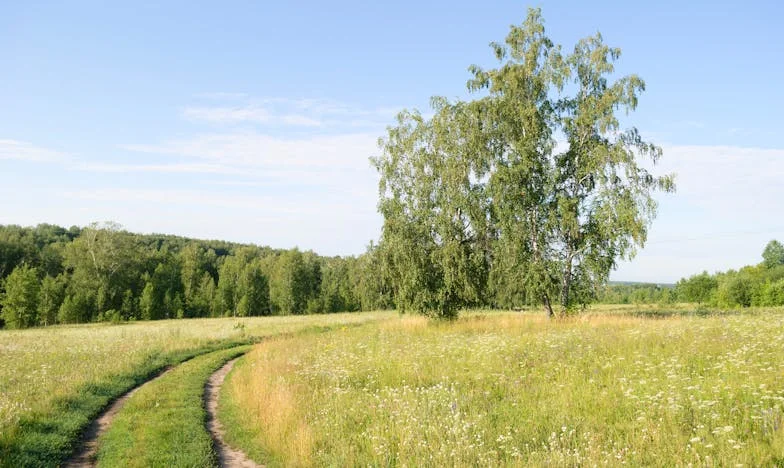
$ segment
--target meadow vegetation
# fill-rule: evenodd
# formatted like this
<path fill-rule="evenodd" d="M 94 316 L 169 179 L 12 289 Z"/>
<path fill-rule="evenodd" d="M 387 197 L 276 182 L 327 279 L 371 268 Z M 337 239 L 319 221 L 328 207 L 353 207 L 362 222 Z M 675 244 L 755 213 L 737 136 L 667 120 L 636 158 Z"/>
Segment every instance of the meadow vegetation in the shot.
<path fill-rule="evenodd" d="M 530 313 L 472 312 L 453 322 L 432 322 L 420 317 L 408 317 L 317 336 L 264 341 L 238 363 L 223 389 L 220 416 L 229 431 L 228 438 L 258 461 L 272 465 L 353 466 L 592 465 L 616 464 L 643 465 L 758 466 L 784 464 L 784 311 L 775 309 L 743 315 L 697 316 L 677 315 L 656 319 L 631 316 L 628 310 L 592 310 L 580 317 L 553 321 Z"/>
<path fill-rule="evenodd" d="M 116 467 L 185 466 L 209 467 L 217 465 L 211 438 L 205 427 L 206 412 L 202 403 L 205 383 L 211 374 L 225 362 L 249 350 L 250 346 L 241 346 L 202 355 L 186 362 L 142 388 L 131 398 L 113 422 L 109 430 L 100 440 L 100 449 L 98 455 L 98 466 Z"/>
<path fill-rule="evenodd" d="M 635 110 L 646 85 L 640 77 L 615 70 L 622 51 L 606 44 L 599 33 L 565 48 L 548 37 L 540 10 L 531 8 L 522 24 L 511 27 L 503 42 L 491 43 L 496 68 L 469 67 L 468 100 L 432 97 L 432 112 L 402 111 L 380 140 L 380 154 L 371 159 L 379 174 L 379 210 L 384 219 L 379 243 L 357 257 L 325 257 L 309 251 L 127 232 L 112 222 L 80 228 L 0 226 L 0 329 L 0 372 L 0 466 L 55 466 L 69 457 L 85 428 L 109 402 L 170 366 L 181 365 L 130 399 L 98 451 L 102 465 L 211 465 L 215 460 L 205 428 L 201 393 L 208 375 L 220 364 L 266 336 L 231 372 L 222 393 L 220 410 L 228 441 L 266 465 L 322 466 L 371 465 L 459 466 L 478 465 L 784 465 L 784 310 L 748 307 L 784 305 L 784 246 L 776 240 L 766 246 L 761 264 L 723 273 L 694 275 L 671 287 L 656 285 L 607 285 L 610 273 L 644 246 L 657 209 L 656 192 L 674 192 L 674 176 L 654 171 L 663 151 L 621 116 Z M 659 307 L 590 307 L 595 302 L 657 302 Z M 339 314 L 385 308 L 418 313 L 438 320 L 379 312 Z M 524 309 L 535 306 L 536 312 L 473 311 L 458 317 L 465 308 Z M 719 315 L 704 308 L 705 304 L 726 309 Z M 111 321 L 114 325 L 63 325 Z M 312 329 L 332 331 L 322 334 L 300 334 Z"/>
<path fill-rule="evenodd" d="M 168 366 L 205 352 L 251 342 L 267 336 L 352 324 L 389 317 L 390 313 L 371 313 L 228 319 L 196 319 L 185 321 L 142 322 L 118 325 L 88 325 L 62 326 L 25 330 L 9 330 L 0 332 L 0 348 L 3 358 L 0 362 L 0 466 L 55 465 L 69 455 L 84 428 L 111 400 Z"/>

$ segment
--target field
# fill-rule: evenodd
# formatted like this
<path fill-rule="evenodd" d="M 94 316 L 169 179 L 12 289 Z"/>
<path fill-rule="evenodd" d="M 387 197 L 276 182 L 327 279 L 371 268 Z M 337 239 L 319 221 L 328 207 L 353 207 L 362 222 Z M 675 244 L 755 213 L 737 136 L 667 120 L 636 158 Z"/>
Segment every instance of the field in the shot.
<path fill-rule="evenodd" d="M 89 325 L 0 332 L 0 400 L 0 466 L 57 466 L 71 454 L 87 424 L 112 400 L 170 366 L 172 370 L 142 388 L 127 401 L 98 442 L 97 466 L 209 466 L 218 463 L 205 425 L 204 390 L 207 379 L 224 362 L 244 353 L 220 390 L 217 414 L 228 444 L 267 466 L 522 466 L 631 465 L 764 466 L 784 463 L 784 309 L 754 309 L 747 313 L 691 314 L 683 307 L 665 311 L 641 306 L 598 306 L 570 319 L 547 320 L 541 312 L 472 311 L 452 323 L 386 312 L 262 318 L 181 320 L 109 325 Z"/>
<path fill-rule="evenodd" d="M 406 317 L 314 336 L 267 340 L 239 361 L 223 388 L 219 416 L 228 429 L 228 441 L 268 466 L 389 466 L 555 465 L 757 466 L 784 465 L 784 315 L 781 310 L 759 311 L 745 315 L 640 317 L 623 312 L 593 311 L 571 320 L 547 321 L 541 314 L 488 312 L 467 313 L 455 323 L 434 323 L 418 317 Z"/>
<path fill-rule="evenodd" d="M 0 333 L 0 465 L 39 464 L 55 464 L 67 456 L 86 425 L 109 401 L 145 380 L 165 367 L 205 352 L 255 341 L 262 337 L 300 332 L 305 330 L 354 324 L 394 316 L 384 312 L 374 313 L 252 318 L 201 319 L 131 323 L 118 325 L 95 325 L 61 326 Z"/>

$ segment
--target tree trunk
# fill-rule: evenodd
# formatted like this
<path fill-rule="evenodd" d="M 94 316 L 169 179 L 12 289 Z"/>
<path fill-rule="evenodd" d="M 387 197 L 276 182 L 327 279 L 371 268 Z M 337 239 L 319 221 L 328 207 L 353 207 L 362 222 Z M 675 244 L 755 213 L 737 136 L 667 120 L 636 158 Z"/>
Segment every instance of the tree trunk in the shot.
<path fill-rule="evenodd" d="M 548 294 L 544 294 L 543 299 L 548 318 L 552 319 L 554 316 L 554 314 Z"/>
<path fill-rule="evenodd" d="M 571 255 L 567 260 L 566 264 L 564 268 L 561 289 L 561 295 L 560 299 L 561 303 L 561 314 L 564 315 L 566 314 L 569 304 L 570 289 L 571 285 L 572 277 L 572 260 Z"/>

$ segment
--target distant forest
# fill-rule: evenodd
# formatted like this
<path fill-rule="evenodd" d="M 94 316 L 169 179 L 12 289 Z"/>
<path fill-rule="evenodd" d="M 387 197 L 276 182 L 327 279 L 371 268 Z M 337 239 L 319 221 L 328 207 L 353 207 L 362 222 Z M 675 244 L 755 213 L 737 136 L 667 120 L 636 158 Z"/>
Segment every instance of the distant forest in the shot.
<path fill-rule="evenodd" d="M 382 250 L 372 243 L 361 256 L 333 257 L 320 256 L 311 251 L 285 250 L 214 240 L 199 240 L 169 235 L 129 233 L 113 222 L 81 228 L 41 224 L 35 227 L 0 226 L 0 325 L 10 329 L 66 323 L 168 319 L 177 318 L 276 315 L 343 312 L 395 308 L 394 292 L 386 273 L 388 260 Z M 761 264 L 711 275 L 706 272 L 683 279 L 675 285 L 631 283 L 611 283 L 585 293 L 580 301 L 623 304 L 691 302 L 714 307 L 784 306 L 784 247 L 776 240 L 766 246 Z M 535 298 L 527 298 L 512 285 L 506 288 L 495 285 L 492 294 L 473 305 L 478 307 L 511 308 L 539 303 Z"/>
<path fill-rule="evenodd" d="M 17 226 L 0 226 L 0 315 L 6 328 L 22 328 L 50 324 L 205 317 L 279 315 L 367 310 L 392 307 L 390 294 L 377 279 L 373 245 L 360 257 L 326 257 L 296 249 L 284 250 L 220 241 L 206 241 L 168 235 L 143 235 L 126 232 L 119 225 L 107 223 L 83 228 L 65 228 L 47 224 L 29 228 Z"/>
<path fill-rule="evenodd" d="M 706 271 L 680 280 L 676 285 L 636 283 L 611 283 L 599 288 L 597 295 L 598 302 L 612 304 L 669 304 L 677 302 L 695 303 L 701 306 L 723 309 L 745 307 L 767 307 L 784 305 L 784 246 L 778 240 L 771 240 L 765 247 L 762 253 L 762 262 L 756 265 L 750 265 L 737 270 L 731 270 L 710 274 Z"/>

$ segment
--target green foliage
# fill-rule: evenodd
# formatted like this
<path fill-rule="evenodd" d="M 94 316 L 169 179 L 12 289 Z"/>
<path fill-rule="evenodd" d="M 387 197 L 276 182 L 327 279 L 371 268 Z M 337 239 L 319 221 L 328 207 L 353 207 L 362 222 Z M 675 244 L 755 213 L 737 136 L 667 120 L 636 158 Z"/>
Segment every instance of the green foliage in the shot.
<path fill-rule="evenodd" d="M 784 246 L 778 240 L 771 240 L 766 246 L 762 254 L 763 259 L 763 263 L 766 267 L 771 268 L 781 265 L 784 265 Z"/>
<path fill-rule="evenodd" d="M 750 307 L 767 307 L 784 305 L 784 262 L 779 262 L 781 244 L 774 239 L 768 243 L 763 253 L 763 262 L 758 265 L 741 268 L 739 271 L 731 270 L 710 275 L 706 272 L 679 281 L 676 287 L 678 299 L 687 302 L 695 302 L 721 308 Z"/>
<path fill-rule="evenodd" d="M 390 291 L 379 265 L 381 261 L 378 249 L 373 246 L 361 258 L 345 257 L 323 258 L 311 252 L 273 250 L 269 248 L 216 241 L 202 241 L 162 235 L 137 235 L 124 231 L 115 223 L 94 224 L 84 229 L 42 225 L 32 228 L 0 225 L 0 285 L 18 266 L 25 265 L 36 269 L 39 294 L 36 311 L 20 322 L 15 319 L 8 321 L 8 326 L 22 327 L 68 323 L 202 317 L 235 316 L 350 311 L 393 306 Z M 271 290 L 276 291 L 274 303 Z"/>
<path fill-rule="evenodd" d="M 5 280 L 5 292 L 2 296 L 2 316 L 8 328 L 24 328 L 36 325 L 38 321 L 39 295 L 40 286 L 37 269 L 23 264 L 15 268 Z"/>
<path fill-rule="evenodd" d="M 341 311 L 356 311 L 361 309 L 360 300 L 358 297 L 358 293 L 352 283 L 351 272 L 352 267 L 356 268 L 355 259 L 345 259 L 338 257 L 324 260 L 321 272 L 321 277 L 320 296 L 318 302 L 319 308 L 325 312 L 330 313 Z"/>
<path fill-rule="evenodd" d="M 257 259 L 245 265 L 240 276 L 238 289 L 241 291 L 241 297 L 237 315 L 242 316 L 269 315 L 270 311 L 270 300 L 269 283 L 267 278 L 264 274 L 260 261 Z"/>
<path fill-rule="evenodd" d="M 658 161 L 662 150 L 642 139 L 636 128 L 622 129 L 616 113 L 634 111 L 645 83 L 634 74 L 611 81 L 620 50 L 606 46 L 599 34 L 582 40 L 566 55 L 546 35 L 539 10 L 531 10 L 521 26 L 512 26 L 504 44 L 491 44 L 500 66 L 487 70 L 472 65 L 468 89 L 483 96 L 468 102 L 432 98 L 433 117 L 426 119 L 418 112 L 402 112 L 380 143 L 382 155 L 372 161 L 381 175 L 379 208 L 384 218 L 382 243 L 397 306 L 441 317 L 454 317 L 458 308 L 488 302 L 488 293 L 504 304 L 540 302 L 553 314 L 551 303 L 560 302 L 562 314 L 591 298 L 595 285 L 604 283 L 618 259 L 630 259 L 638 246 L 643 246 L 656 209 L 653 191 L 674 191 L 673 176 L 653 176 L 641 160 Z M 563 148 L 555 144 L 559 134 L 567 142 Z"/>
<path fill-rule="evenodd" d="M 38 312 L 38 322 L 44 326 L 56 323 L 57 315 L 65 297 L 65 289 L 67 282 L 67 278 L 61 274 L 56 277 L 49 276 L 45 276 L 41 283 L 39 295 Z"/>
<path fill-rule="evenodd" d="M 738 274 L 730 275 L 723 281 L 719 282 L 718 295 L 718 305 L 721 307 L 731 307 L 735 306 L 748 307 L 752 305 L 754 283 L 750 275 L 740 273 Z"/>
<path fill-rule="evenodd" d="M 759 301 L 758 305 L 765 306 L 771 306 L 784 305 L 784 279 L 779 279 L 778 281 L 772 282 L 768 279 L 760 288 Z"/>
<path fill-rule="evenodd" d="M 706 272 L 706 271 L 700 274 L 695 275 L 687 279 L 683 279 L 678 282 L 676 286 L 679 298 L 686 302 L 695 302 L 699 304 L 707 303 L 716 293 L 718 286 L 718 281 Z"/>
<path fill-rule="evenodd" d="M 596 295 L 597 302 L 604 304 L 671 304 L 678 301 L 679 296 L 677 290 L 670 285 L 665 285 L 646 283 L 611 283 L 599 288 Z"/>
<path fill-rule="evenodd" d="M 278 314 L 301 314 L 306 312 L 308 301 L 316 297 L 314 293 L 320 288 L 320 266 L 297 249 L 284 252 L 278 256 L 274 263 L 270 284 L 270 297 L 274 312 Z M 315 285 L 316 280 L 319 284 Z"/>

